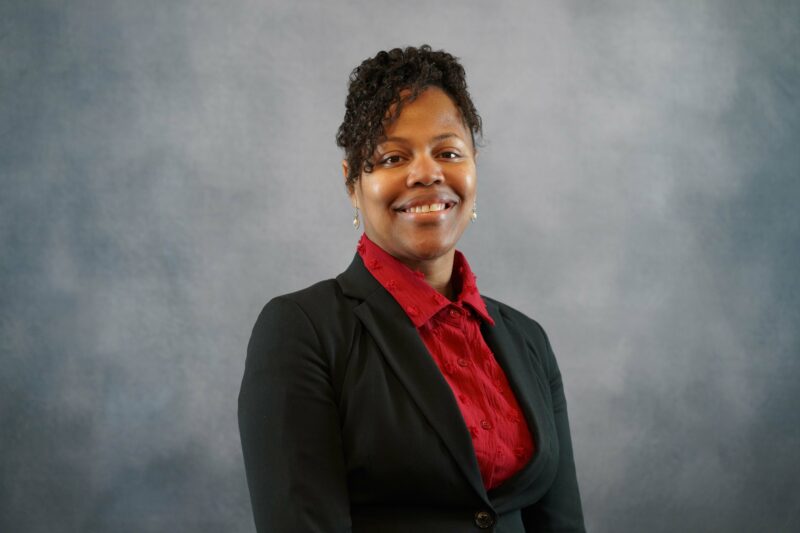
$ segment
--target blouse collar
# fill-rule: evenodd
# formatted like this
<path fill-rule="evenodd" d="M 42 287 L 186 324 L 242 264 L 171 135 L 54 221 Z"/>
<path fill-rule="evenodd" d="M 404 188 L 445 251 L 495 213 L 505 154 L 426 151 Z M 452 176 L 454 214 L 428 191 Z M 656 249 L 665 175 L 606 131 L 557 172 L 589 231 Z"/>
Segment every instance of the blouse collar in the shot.
<path fill-rule="evenodd" d="M 363 233 L 356 249 L 367 269 L 376 279 L 395 299 L 417 328 L 426 323 L 441 310 L 451 304 L 455 304 L 463 308 L 465 304 L 474 310 L 477 315 L 490 325 L 494 325 L 494 321 L 487 312 L 485 304 L 478 291 L 475 277 L 462 253 L 456 249 L 454 259 L 452 281 L 454 291 L 457 295 L 456 299 L 452 302 L 432 288 L 425 280 L 424 274 L 419 271 L 413 271 L 407 266 L 392 256 L 370 240 L 367 235 Z"/>

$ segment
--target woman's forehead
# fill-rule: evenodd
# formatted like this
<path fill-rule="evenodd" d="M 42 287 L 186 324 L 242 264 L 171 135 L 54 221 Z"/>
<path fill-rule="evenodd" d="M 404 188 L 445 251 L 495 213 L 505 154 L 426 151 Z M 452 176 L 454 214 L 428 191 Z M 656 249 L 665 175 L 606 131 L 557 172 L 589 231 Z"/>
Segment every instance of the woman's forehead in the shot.
<path fill-rule="evenodd" d="M 423 130 L 433 135 L 440 136 L 447 134 L 463 137 L 467 134 L 467 129 L 461 112 L 447 93 L 437 87 L 432 87 L 424 90 L 413 99 L 404 101 L 399 114 L 385 126 L 384 140 L 399 137 L 406 137 L 419 134 Z"/>

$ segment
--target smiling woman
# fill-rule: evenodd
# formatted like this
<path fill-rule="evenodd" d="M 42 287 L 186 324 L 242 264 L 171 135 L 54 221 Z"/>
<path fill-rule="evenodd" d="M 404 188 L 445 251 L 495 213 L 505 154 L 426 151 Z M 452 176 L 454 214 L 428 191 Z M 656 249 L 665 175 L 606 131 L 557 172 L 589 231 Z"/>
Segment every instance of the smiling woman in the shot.
<path fill-rule="evenodd" d="M 372 170 L 350 185 L 350 197 L 355 207 L 363 212 L 366 236 L 374 243 L 413 270 L 421 271 L 434 288 L 448 297 L 452 297 L 451 276 L 455 247 L 471 218 L 475 204 L 476 182 L 475 153 L 471 136 L 451 98 L 440 88 L 433 86 L 424 90 L 412 102 L 407 102 L 399 116 L 386 129 L 386 135 L 376 147 Z M 349 170 L 346 159 L 342 165 L 346 178 Z M 401 98 L 409 96 L 401 93 Z"/>
<path fill-rule="evenodd" d="M 470 221 L 474 221 L 477 184 L 475 138 L 482 126 L 468 92 L 463 68 L 452 55 L 425 47 L 386 51 L 364 61 L 351 75 L 345 118 L 336 140 L 346 153 L 342 166 L 357 228 L 362 214 L 365 229 L 350 267 L 337 277 L 271 300 L 258 317 L 248 347 L 246 367 L 239 397 L 239 427 L 256 526 L 259 532 L 462 532 L 488 530 L 503 533 L 584 530 L 561 376 L 549 340 L 539 324 L 516 310 L 479 293 L 467 260 L 455 247 Z"/>

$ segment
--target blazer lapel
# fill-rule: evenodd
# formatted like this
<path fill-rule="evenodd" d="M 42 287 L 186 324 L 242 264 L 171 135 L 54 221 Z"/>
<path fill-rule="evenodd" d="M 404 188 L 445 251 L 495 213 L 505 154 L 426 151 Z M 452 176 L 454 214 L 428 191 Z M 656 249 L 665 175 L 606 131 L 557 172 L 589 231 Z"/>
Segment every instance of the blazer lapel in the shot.
<path fill-rule="evenodd" d="M 517 485 L 521 483 L 526 485 L 541 473 L 553 448 L 552 436 L 555 435 L 549 401 L 549 382 L 541 366 L 535 364 L 523 337 L 514 326 L 505 320 L 496 303 L 484 298 L 489 313 L 495 322 L 494 326 L 484 323 L 481 328 L 485 340 L 505 374 L 522 410 L 533 438 L 535 451 L 531 461 L 521 470 L 501 485 L 492 491 L 493 499 L 513 494 Z"/>
<path fill-rule="evenodd" d="M 432 427 L 437 432 L 463 472 L 469 483 L 488 506 L 489 501 L 480 473 L 470 435 L 464 423 L 453 393 L 424 344 L 417 330 L 394 299 L 365 268 L 357 253 L 349 268 L 337 278 L 345 294 L 364 300 L 354 308 L 354 312 L 379 347 L 387 363 L 404 386 Z"/>

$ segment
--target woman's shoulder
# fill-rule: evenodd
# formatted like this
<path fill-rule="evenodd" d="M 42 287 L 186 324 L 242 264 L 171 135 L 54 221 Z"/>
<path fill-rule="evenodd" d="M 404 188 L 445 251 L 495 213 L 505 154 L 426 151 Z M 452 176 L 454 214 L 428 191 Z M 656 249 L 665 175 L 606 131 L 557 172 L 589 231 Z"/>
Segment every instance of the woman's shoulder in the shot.
<path fill-rule="evenodd" d="M 551 374 L 558 375 L 557 364 L 547 333 L 540 323 L 526 314 L 504 303 L 489 297 L 481 295 L 497 324 L 498 319 L 502 321 L 504 327 L 511 332 L 522 337 L 525 343 L 533 354 L 545 367 Z"/>
<path fill-rule="evenodd" d="M 331 335 L 332 330 L 349 329 L 352 313 L 348 312 L 352 304 L 344 295 L 340 286 L 335 279 L 327 279 L 302 289 L 275 296 L 264 305 L 256 322 L 255 328 L 259 329 L 279 324 L 285 334 L 295 331 L 314 331 L 317 336 L 326 337 Z"/>
<path fill-rule="evenodd" d="M 317 282 L 305 288 L 278 295 L 272 298 L 267 304 L 268 306 L 273 302 L 292 302 L 304 309 L 311 309 L 318 306 L 332 303 L 342 298 L 342 292 L 340 287 L 336 280 L 331 278 Z"/>
<path fill-rule="evenodd" d="M 490 310 L 490 314 L 494 311 L 500 315 L 505 323 L 516 328 L 527 335 L 531 335 L 538 340 L 547 341 L 547 335 L 544 329 L 540 323 L 526 314 L 511 306 L 488 296 L 481 294 L 482 298 Z"/>

